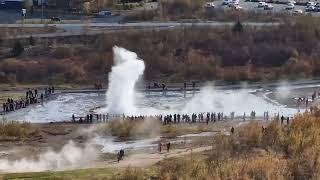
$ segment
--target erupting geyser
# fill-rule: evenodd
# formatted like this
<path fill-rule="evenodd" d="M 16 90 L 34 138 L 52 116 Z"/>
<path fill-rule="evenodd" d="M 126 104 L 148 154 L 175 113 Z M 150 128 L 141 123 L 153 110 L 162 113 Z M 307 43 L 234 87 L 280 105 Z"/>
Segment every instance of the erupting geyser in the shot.
<path fill-rule="evenodd" d="M 107 94 L 107 112 L 113 114 L 124 114 L 128 115 L 135 114 L 136 111 L 134 99 L 135 93 L 135 85 L 139 78 L 143 74 L 145 67 L 144 62 L 140 59 L 138 57 L 136 53 L 132 52 L 120 47 L 115 46 L 113 47 L 114 59 L 114 65 L 111 70 L 109 74 L 109 84 Z"/>

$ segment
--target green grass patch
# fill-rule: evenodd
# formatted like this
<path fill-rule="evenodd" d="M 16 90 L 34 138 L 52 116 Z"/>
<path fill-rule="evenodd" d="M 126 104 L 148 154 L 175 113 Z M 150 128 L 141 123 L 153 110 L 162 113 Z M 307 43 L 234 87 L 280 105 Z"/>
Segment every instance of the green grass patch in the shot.
<path fill-rule="evenodd" d="M 102 179 L 107 179 L 126 180 L 130 179 L 130 180 L 153 177 L 157 176 L 158 170 L 157 166 L 153 166 L 145 169 L 128 167 L 124 169 L 118 169 L 116 170 L 112 168 L 99 168 L 81 169 L 77 170 L 59 171 L 37 172 L 15 173 L 6 174 L 0 175 L 0 179 L 12 180 L 25 179 L 30 179 L 63 180 L 80 180 L 97 179 L 95 180 Z"/>

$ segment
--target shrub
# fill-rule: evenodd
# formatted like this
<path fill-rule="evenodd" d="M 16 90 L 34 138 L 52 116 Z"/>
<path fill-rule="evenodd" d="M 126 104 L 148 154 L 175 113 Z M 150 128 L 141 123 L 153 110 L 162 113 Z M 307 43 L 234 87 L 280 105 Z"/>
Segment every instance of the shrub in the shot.
<path fill-rule="evenodd" d="M 240 21 L 239 21 L 233 26 L 232 31 L 235 33 L 242 33 L 243 31 L 243 27 Z"/>
<path fill-rule="evenodd" d="M 31 37 L 30 35 L 29 40 L 29 44 L 32 46 L 36 45 L 35 44 L 35 40 L 32 35 Z"/>
<path fill-rule="evenodd" d="M 16 41 L 18 42 L 15 42 L 13 47 L 11 51 L 11 52 L 14 57 L 19 56 L 23 53 L 24 49 L 24 48 L 21 42 L 20 41 Z"/>
<path fill-rule="evenodd" d="M 60 59 L 64 58 L 71 57 L 73 53 L 73 50 L 69 47 L 59 47 L 57 48 L 52 52 L 52 56 L 55 58 Z"/>
<path fill-rule="evenodd" d="M 122 139 L 132 139 L 144 137 L 148 138 L 151 137 L 155 137 L 159 135 L 160 133 L 160 123 L 157 119 L 148 118 L 144 120 L 132 120 L 134 121 L 127 119 L 115 119 L 108 123 L 106 128 L 110 131 L 111 135 L 118 137 Z"/>

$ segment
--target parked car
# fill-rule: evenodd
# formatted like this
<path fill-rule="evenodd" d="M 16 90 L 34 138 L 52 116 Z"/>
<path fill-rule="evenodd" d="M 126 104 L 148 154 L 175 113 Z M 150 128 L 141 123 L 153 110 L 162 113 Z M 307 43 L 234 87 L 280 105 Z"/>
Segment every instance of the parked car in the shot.
<path fill-rule="evenodd" d="M 51 17 L 51 21 L 60 22 L 62 20 L 58 17 Z"/>
<path fill-rule="evenodd" d="M 316 3 L 315 7 L 314 5 L 315 9 L 314 11 L 319 12 L 320 12 L 320 3 L 318 3 L 320 2 Z"/>
<path fill-rule="evenodd" d="M 266 6 L 268 4 L 265 2 L 259 2 L 258 4 L 258 8 L 262 8 Z"/>
<path fill-rule="evenodd" d="M 77 13 L 79 11 L 75 8 L 69 8 L 68 11 L 70 13 Z"/>
<path fill-rule="evenodd" d="M 228 4 L 228 7 L 232 7 L 231 8 L 236 6 L 237 5 L 232 2 Z"/>
<path fill-rule="evenodd" d="M 237 3 L 231 3 L 228 5 L 230 8 L 234 8 L 234 9 L 238 6 L 240 5 Z"/>
<path fill-rule="evenodd" d="M 221 4 L 225 5 L 229 5 L 230 2 L 231 4 L 232 0 L 223 0 L 223 3 Z"/>
<path fill-rule="evenodd" d="M 106 10 L 98 12 L 97 16 L 102 17 L 111 16 L 111 14 L 112 16 L 111 11 Z"/>
<path fill-rule="evenodd" d="M 307 8 L 308 7 L 311 6 L 315 6 L 315 2 L 310 1 L 306 3 Z"/>
<path fill-rule="evenodd" d="M 315 6 L 307 6 L 305 9 L 306 12 L 311 12 L 316 11 L 316 10 Z"/>
<path fill-rule="evenodd" d="M 285 10 L 290 10 L 294 9 L 295 5 L 291 3 L 288 3 L 286 7 L 285 6 Z"/>
<path fill-rule="evenodd" d="M 233 8 L 233 9 L 238 10 L 242 10 L 243 8 L 239 5 L 235 5 Z"/>
<path fill-rule="evenodd" d="M 303 14 L 303 11 L 299 9 L 300 10 L 294 10 L 292 13 L 295 15 Z"/>
<path fill-rule="evenodd" d="M 213 2 L 207 2 L 205 5 L 206 8 L 215 8 L 215 6 Z"/>
<path fill-rule="evenodd" d="M 239 5 L 239 0 L 233 0 L 232 3 L 236 5 Z"/>
<path fill-rule="evenodd" d="M 297 3 L 293 0 L 288 0 L 287 4 L 291 4 L 289 3 L 293 4 L 295 4 Z"/>
<path fill-rule="evenodd" d="M 272 10 L 273 8 L 274 7 L 270 4 L 266 4 L 264 8 L 264 10 Z"/>

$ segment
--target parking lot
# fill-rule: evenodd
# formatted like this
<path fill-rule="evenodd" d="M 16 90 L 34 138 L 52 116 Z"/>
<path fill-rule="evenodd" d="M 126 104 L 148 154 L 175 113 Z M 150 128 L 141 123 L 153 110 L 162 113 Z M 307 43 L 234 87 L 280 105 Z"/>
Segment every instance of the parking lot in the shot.
<path fill-rule="evenodd" d="M 310 14 L 319 16 L 320 14 L 320 12 L 306 12 L 305 10 L 306 6 L 296 5 L 295 4 L 294 9 L 290 10 L 286 10 L 287 4 L 278 4 L 272 3 L 273 9 L 271 10 L 264 10 L 264 7 L 258 8 L 258 2 L 251 2 L 243 0 L 239 0 L 239 6 L 243 8 L 241 9 L 245 11 L 263 12 L 267 12 L 284 13 L 291 13 L 295 10 L 302 10 L 303 13 L 310 13 Z M 230 9 L 231 8 L 227 5 L 223 5 L 223 0 L 214 1 L 214 3 L 216 8 Z"/>

